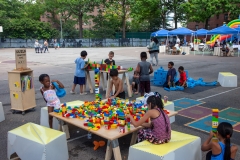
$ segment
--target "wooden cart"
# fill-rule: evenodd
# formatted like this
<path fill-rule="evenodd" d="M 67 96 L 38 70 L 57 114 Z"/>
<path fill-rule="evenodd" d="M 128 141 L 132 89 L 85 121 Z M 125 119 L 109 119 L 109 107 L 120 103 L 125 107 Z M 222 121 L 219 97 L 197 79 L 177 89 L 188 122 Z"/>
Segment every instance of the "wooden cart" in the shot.
<path fill-rule="evenodd" d="M 26 110 L 33 109 L 36 107 L 35 94 L 35 90 L 33 86 L 33 75 L 33 71 L 29 69 L 29 70 L 18 71 L 18 70 L 9 71 L 8 74 L 9 85 L 11 102 L 11 108 L 13 113 L 15 113 L 15 111 L 22 111 L 23 116 L 24 115 Z M 22 88 L 21 77 L 24 76 L 30 76 L 32 79 L 31 78 L 32 83 L 32 87 L 23 91 Z"/>

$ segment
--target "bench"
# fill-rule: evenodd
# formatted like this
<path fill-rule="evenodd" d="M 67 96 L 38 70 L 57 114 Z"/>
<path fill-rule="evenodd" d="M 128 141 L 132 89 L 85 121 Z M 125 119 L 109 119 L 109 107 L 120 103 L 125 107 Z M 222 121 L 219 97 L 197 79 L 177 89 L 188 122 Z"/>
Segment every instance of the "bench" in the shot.
<path fill-rule="evenodd" d="M 129 150 L 128 160 L 147 160 L 145 159 L 154 160 L 202 160 L 201 145 L 201 141 L 200 137 L 195 136 L 179 132 L 173 131 L 171 133 L 171 141 L 168 143 L 157 145 L 151 143 L 147 141 L 144 141 L 131 146 Z"/>
<path fill-rule="evenodd" d="M 222 87 L 237 87 L 237 75 L 234 74 L 230 72 L 219 72 L 218 79 L 218 81 Z"/>
<path fill-rule="evenodd" d="M 16 153 L 20 159 L 25 160 L 23 159 L 45 160 L 66 160 L 69 158 L 68 153 L 68 149 L 67 144 L 66 137 L 65 133 L 45 127 L 32 123 L 28 123 L 23 125 L 8 132 L 8 134 L 7 155 L 9 160 L 11 156 L 14 153 Z"/>

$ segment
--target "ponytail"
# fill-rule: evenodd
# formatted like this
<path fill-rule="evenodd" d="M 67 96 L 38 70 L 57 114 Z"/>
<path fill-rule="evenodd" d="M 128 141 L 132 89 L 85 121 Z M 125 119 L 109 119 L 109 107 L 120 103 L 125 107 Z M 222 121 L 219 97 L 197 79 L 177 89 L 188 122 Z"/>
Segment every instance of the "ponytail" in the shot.
<path fill-rule="evenodd" d="M 224 156 L 224 160 L 230 160 L 231 158 L 231 152 L 230 147 L 231 149 L 230 142 L 230 137 L 228 134 L 227 137 L 229 136 L 229 138 L 226 138 L 225 141 L 225 149 Z"/>
<path fill-rule="evenodd" d="M 230 139 L 233 133 L 233 128 L 231 124 L 227 122 L 223 122 L 219 124 L 217 130 L 221 137 L 225 139 L 225 147 L 224 156 L 224 160 L 231 160 L 231 144 Z"/>

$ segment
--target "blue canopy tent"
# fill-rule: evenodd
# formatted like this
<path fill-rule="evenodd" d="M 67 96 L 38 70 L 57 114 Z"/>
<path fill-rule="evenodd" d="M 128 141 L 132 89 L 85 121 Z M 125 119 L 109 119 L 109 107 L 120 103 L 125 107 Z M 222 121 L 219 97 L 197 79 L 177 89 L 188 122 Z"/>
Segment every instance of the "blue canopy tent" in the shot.
<path fill-rule="evenodd" d="M 154 32 L 150 35 L 153 37 L 159 37 L 164 36 L 168 36 L 169 31 L 164 29 L 161 29 L 161 30 Z"/>
<path fill-rule="evenodd" d="M 198 35 L 207 35 L 209 31 L 205 29 L 200 29 L 196 31 L 195 34 Z"/>
<path fill-rule="evenodd" d="M 169 32 L 169 35 L 189 35 L 194 36 L 195 32 L 196 31 L 193 31 L 187 28 L 183 27 L 181 28 L 180 28 L 173 30 Z M 192 41 L 192 36 L 191 38 L 191 43 Z"/>
<path fill-rule="evenodd" d="M 184 27 L 180 28 L 173 30 L 169 32 L 169 35 L 191 35 L 195 33 L 195 31 L 193 31 Z"/>
<path fill-rule="evenodd" d="M 229 27 L 225 25 L 224 25 L 222 26 L 221 26 L 217 28 L 213 29 L 208 32 L 208 34 L 212 35 L 216 34 L 220 34 L 224 35 L 229 34 L 238 34 L 238 31 Z"/>

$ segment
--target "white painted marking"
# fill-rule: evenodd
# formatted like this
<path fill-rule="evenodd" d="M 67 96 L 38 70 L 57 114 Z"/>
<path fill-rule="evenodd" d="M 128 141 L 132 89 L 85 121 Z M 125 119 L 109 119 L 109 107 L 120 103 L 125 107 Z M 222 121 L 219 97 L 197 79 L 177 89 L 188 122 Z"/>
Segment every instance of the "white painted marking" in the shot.
<path fill-rule="evenodd" d="M 203 98 L 199 99 L 196 100 L 200 101 L 201 101 L 201 100 L 213 97 L 226 93 L 239 89 L 240 87 L 239 87 L 226 91 L 216 94 Z"/>
<path fill-rule="evenodd" d="M 85 137 L 87 137 L 87 134 L 85 135 L 71 139 L 66 142 L 71 142 L 78 139 Z"/>

